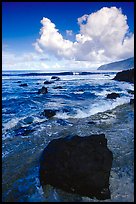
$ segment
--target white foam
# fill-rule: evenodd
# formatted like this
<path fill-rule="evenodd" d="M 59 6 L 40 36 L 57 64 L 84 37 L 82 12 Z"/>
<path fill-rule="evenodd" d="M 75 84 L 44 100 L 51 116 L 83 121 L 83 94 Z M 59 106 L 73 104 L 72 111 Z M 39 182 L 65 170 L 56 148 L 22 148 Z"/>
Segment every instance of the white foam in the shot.
<path fill-rule="evenodd" d="M 96 96 L 106 96 L 108 94 L 112 93 L 114 91 L 110 91 L 104 90 L 105 91 L 98 92 L 94 91 L 93 94 L 94 92 Z"/>
<path fill-rule="evenodd" d="M 74 94 L 83 94 L 85 92 L 83 91 L 75 91 Z"/>
<path fill-rule="evenodd" d="M 4 128 L 3 127 L 3 131 L 6 131 L 7 130 L 15 127 L 19 121 L 25 119 L 23 118 L 27 118 L 25 117 L 20 118 L 16 117 L 17 118 L 12 118 L 10 121 L 5 124 L 3 124 Z"/>
<path fill-rule="evenodd" d="M 34 117 L 34 121 L 32 122 L 39 122 L 40 123 L 46 121 L 48 119 L 42 118 Z"/>
<path fill-rule="evenodd" d="M 130 99 L 130 98 L 125 96 L 120 98 L 114 99 L 110 99 L 112 100 L 107 99 L 106 101 L 100 101 L 97 103 L 91 105 L 88 110 L 84 111 L 79 109 L 77 110 L 77 114 L 72 116 L 73 115 L 69 115 L 66 113 L 57 113 L 56 117 L 63 119 L 74 118 L 85 118 L 98 113 L 100 112 L 104 112 L 108 110 L 111 110 L 120 105 L 122 105 L 128 103 L 129 103 Z"/>

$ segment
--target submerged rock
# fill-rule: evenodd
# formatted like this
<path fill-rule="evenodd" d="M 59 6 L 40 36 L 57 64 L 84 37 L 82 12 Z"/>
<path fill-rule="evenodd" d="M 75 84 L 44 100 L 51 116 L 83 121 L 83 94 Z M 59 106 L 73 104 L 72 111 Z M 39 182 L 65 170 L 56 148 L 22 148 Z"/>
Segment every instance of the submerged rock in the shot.
<path fill-rule="evenodd" d="M 18 86 L 24 87 L 28 86 L 27 83 L 23 83 L 25 84 L 21 84 Z"/>
<path fill-rule="evenodd" d="M 98 135 L 92 135 L 84 137 L 80 137 L 78 136 L 61 138 L 52 140 L 44 150 L 41 156 L 40 161 L 40 169 L 39 173 L 40 178 L 40 182 L 42 186 L 49 184 L 57 188 L 59 188 L 67 192 L 79 194 L 83 196 L 87 196 L 92 198 L 95 197 L 101 200 L 108 199 L 110 198 L 109 181 L 110 172 L 112 164 L 113 156 L 111 151 L 107 147 L 107 140 L 104 134 L 100 134 Z"/>
<path fill-rule="evenodd" d="M 134 69 L 129 69 L 131 70 L 127 70 L 120 72 L 118 72 L 114 78 L 113 79 L 113 80 L 124 81 L 134 83 Z"/>
<path fill-rule="evenodd" d="M 114 93 L 114 92 L 110 94 L 107 94 L 107 98 L 110 99 L 117 99 L 115 98 L 119 97 L 121 96 L 117 93 Z"/>
<path fill-rule="evenodd" d="M 47 88 L 43 86 L 42 88 L 38 90 L 38 94 L 44 94 L 48 93 L 48 92 Z"/>
<path fill-rule="evenodd" d="M 45 109 L 43 113 L 43 115 L 47 117 L 48 118 L 50 118 L 54 116 L 55 114 L 56 116 L 56 110 L 46 109 Z"/>
<path fill-rule="evenodd" d="M 34 119 L 32 118 L 34 117 L 28 116 L 30 117 L 26 117 L 24 120 L 25 123 L 30 124 L 32 123 Z"/>

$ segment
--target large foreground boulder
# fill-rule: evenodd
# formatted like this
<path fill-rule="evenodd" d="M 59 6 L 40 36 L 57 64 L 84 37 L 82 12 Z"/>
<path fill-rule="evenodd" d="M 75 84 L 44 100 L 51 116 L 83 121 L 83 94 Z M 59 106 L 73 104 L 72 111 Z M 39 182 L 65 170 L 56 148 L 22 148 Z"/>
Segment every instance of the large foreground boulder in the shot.
<path fill-rule="evenodd" d="M 102 200 L 110 198 L 109 181 L 110 172 L 112 164 L 113 156 L 111 151 L 107 147 L 107 140 L 104 134 L 94 135 L 83 137 L 76 136 L 72 137 L 68 137 L 52 140 L 44 150 L 41 156 L 40 161 L 40 182 L 42 186 L 49 184 L 55 187 L 71 193 L 79 194 L 83 196 L 87 196 L 92 198 L 95 197 L 98 199 Z"/>
<path fill-rule="evenodd" d="M 119 71 L 113 79 L 115 80 L 129 82 L 134 83 L 134 69 L 129 69 L 131 70 L 127 70 L 120 72 Z"/>

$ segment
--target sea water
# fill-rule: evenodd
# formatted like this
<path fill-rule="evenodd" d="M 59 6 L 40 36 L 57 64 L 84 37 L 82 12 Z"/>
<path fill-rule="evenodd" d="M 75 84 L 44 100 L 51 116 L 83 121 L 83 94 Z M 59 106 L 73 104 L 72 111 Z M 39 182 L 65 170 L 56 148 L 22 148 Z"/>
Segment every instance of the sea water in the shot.
<path fill-rule="evenodd" d="M 108 141 L 108 147 L 113 153 L 113 164 L 110 177 L 110 184 L 111 198 L 106 201 L 124 202 L 133 201 L 134 187 L 133 162 L 134 121 L 134 114 L 133 105 L 129 104 L 131 98 L 133 98 L 133 94 L 128 93 L 128 90 L 134 90 L 134 85 L 131 83 L 112 80 L 116 74 L 115 72 L 75 73 L 58 73 L 28 72 L 12 72 L 3 72 L 2 81 L 2 171 L 3 201 L 26 202 L 33 202 L 37 201 L 42 202 L 52 201 L 57 202 L 69 201 L 92 202 L 98 202 L 98 200 L 71 194 L 62 191 L 51 187 L 47 191 L 47 195 L 43 190 L 39 182 L 39 158 L 43 150 L 48 144 L 53 139 L 77 134 L 82 137 L 97 133 L 104 133 Z M 48 109 L 57 110 L 56 115 L 50 119 L 46 118 L 43 114 L 44 109 Z M 106 95 L 113 92 L 119 93 L 120 97 L 113 99 L 107 99 Z M 38 94 L 38 89 L 42 88 L 44 85 L 48 90 L 48 94 Z M 60 77 L 60 80 L 54 80 L 50 78 L 54 75 Z M 46 80 L 54 82 L 50 84 L 43 84 Z M 27 87 L 18 86 L 22 83 L 27 83 Z M 60 85 L 62 88 L 55 89 Z"/>

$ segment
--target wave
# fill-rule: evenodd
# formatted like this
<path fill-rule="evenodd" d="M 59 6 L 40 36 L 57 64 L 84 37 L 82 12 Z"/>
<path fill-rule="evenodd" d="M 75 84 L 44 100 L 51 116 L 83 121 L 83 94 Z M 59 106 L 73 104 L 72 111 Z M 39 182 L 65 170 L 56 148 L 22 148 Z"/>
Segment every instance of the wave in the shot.
<path fill-rule="evenodd" d="M 59 111 L 56 115 L 56 117 L 63 119 L 76 118 L 84 118 L 92 116 L 90 115 L 95 115 L 95 114 L 104 112 L 110 110 L 111 110 L 117 107 L 118 106 L 125 104 L 130 102 L 130 97 L 122 96 L 124 97 L 118 98 L 113 101 L 113 98 L 112 100 L 108 100 L 101 102 L 93 104 L 86 110 L 81 110 L 79 109 L 75 112 L 77 113 L 73 115 L 69 115 L 66 113 L 59 113 Z"/>
<path fill-rule="evenodd" d="M 2 76 L 46 76 L 61 75 L 59 76 L 64 75 L 75 75 L 75 72 L 62 72 L 48 73 L 43 73 L 37 72 L 27 73 L 29 72 L 25 73 L 19 73 L 13 72 L 15 73 L 11 72 L 13 73 L 2 73 Z M 117 72 L 102 72 L 104 73 L 100 72 L 78 72 L 78 75 L 85 75 L 100 74 L 106 74 L 108 73 L 113 74 Z"/>

